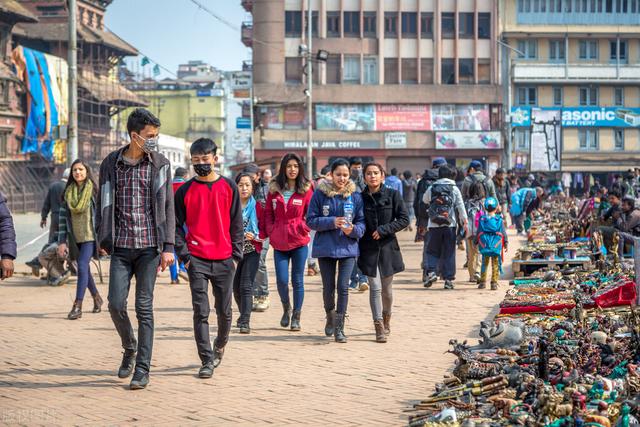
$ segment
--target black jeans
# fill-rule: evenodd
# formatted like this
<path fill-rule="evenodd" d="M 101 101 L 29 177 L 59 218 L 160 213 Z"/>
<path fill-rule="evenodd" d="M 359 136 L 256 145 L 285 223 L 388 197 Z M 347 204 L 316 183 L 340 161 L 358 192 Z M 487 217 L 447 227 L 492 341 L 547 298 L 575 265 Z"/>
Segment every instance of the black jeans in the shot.
<path fill-rule="evenodd" d="M 337 313 L 345 315 L 348 304 L 349 288 L 350 278 L 356 262 L 356 257 L 344 258 L 339 258 L 319 257 L 318 261 L 322 278 L 324 307 L 326 312 L 333 310 L 336 306 L 335 296 L 337 288 L 338 295 L 337 300 Z M 338 271 L 337 280 L 336 279 L 336 266 Z"/>
<path fill-rule="evenodd" d="M 122 342 L 122 347 L 126 350 L 135 351 L 137 345 L 136 369 L 149 372 L 152 353 L 154 329 L 153 306 L 153 295 L 160 255 L 156 247 L 140 249 L 115 248 L 111 256 L 109 284 L 108 305 L 111 317 Z M 136 280 L 135 299 L 135 309 L 138 322 L 138 344 L 127 312 L 127 301 L 131 280 L 134 275 Z"/>
<path fill-rule="evenodd" d="M 254 252 L 246 253 L 238 265 L 233 280 L 233 292 L 236 303 L 240 312 L 240 323 L 249 323 L 253 304 L 253 287 L 260 262 L 261 254 L 255 251 Z"/>
<path fill-rule="evenodd" d="M 232 287 L 235 270 L 234 262 L 231 258 L 224 260 L 208 260 L 191 256 L 188 271 L 192 296 L 194 331 L 195 338 L 199 356 L 203 363 L 211 361 L 213 357 L 213 353 L 210 340 L 209 324 L 208 320 L 210 309 L 208 294 L 208 282 L 212 283 L 214 302 L 217 318 L 218 331 L 215 346 L 221 349 L 227 344 L 232 321 Z"/>
<path fill-rule="evenodd" d="M 429 228 L 428 233 L 429 237 L 425 241 L 426 245 L 425 250 L 427 257 L 427 271 L 435 273 L 440 266 L 441 274 L 445 280 L 454 280 L 456 271 L 455 259 L 456 241 L 456 227 L 436 227 L 434 228 Z"/>

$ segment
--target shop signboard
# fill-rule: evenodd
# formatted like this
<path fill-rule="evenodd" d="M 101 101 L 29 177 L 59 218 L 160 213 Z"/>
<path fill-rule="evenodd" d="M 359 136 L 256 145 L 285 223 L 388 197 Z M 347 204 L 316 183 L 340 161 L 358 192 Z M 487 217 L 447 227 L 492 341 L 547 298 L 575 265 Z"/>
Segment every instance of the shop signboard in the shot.
<path fill-rule="evenodd" d="M 622 107 L 563 107 L 561 110 L 561 117 L 562 127 L 610 127 L 633 128 L 640 128 L 640 108 Z M 512 107 L 511 114 L 512 126 L 519 127 L 531 127 L 531 121 L 532 107 Z M 558 108 L 543 107 L 541 110 L 557 111 Z"/>
<path fill-rule="evenodd" d="M 385 132 L 385 148 L 390 149 L 400 149 L 407 148 L 407 134 L 404 132 Z"/>
<path fill-rule="evenodd" d="M 321 130 L 361 131 L 374 131 L 376 122 L 375 117 L 375 109 L 373 104 L 318 104 L 315 106 L 316 122 L 316 129 Z"/>
<path fill-rule="evenodd" d="M 502 148 L 501 132 L 497 131 L 481 132 L 469 131 L 461 132 L 436 132 L 435 139 L 435 148 L 440 150 L 481 149 L 498 149 Z"/>
<path fill-rule="evenodd" d="M 432 124 L 431 129 L 435 131 L 441 130 L 444 131 L 463 131 L 467 130 L 478 131 L 487 131 L 491 129 L 490 122 L 490 112 L 489 105 L 485 104 L 439 104 L 437 105 L 431 105 L 431 120 Z"/>
<path fill-rule="evenodd" d="M 273 129 L 277 130 L 288 129 L 301 129 L 306 128 L 307 124 L 306 116 L 307 117 L 305 106 L 299 105 L 290 105 L 283 107 L 272 107 L 264 106 L 259 108 L 260 119 L 259 119 L 264 129 Z"/>
<path fill-rule="evenodd" d="M 251 122 L 250 118 L 238 117 L 236 119 L 236 129 L 250 129 L 251 127 Z"/>
<path fill-rule="evenodd" d="M 562 113 L 560 109 L 541 109 L 535 108 L 531 110 L 531 120 L 532 124 L 530 150 L 529 161 L 530 159 L 530 170 L 538 172 L 547 172 L 560 171 L 561 165 L 561 119 Z"/>
<path fill-rule="evenodd" d="M 430 105 L 393 104 L 377 104 L 375 111 L 375 122 L 377 131 L 426 131 L 431 129 L 430 116 Z"/>
<path fill-rule="evenodd" d="M 349 149 L 376 149 L 380 148 L 380 141 L 376 140 L 313 140 L 313 149 L 329 150 Z M 290 150 L 305 149 L 307 148 L 307 141 L 301 140 L 265 140 L 263 143 L 263 149 L 272 149 L 281 150 L 286 149 Z"/>
<path fill-rule="evenodd" d="M 231 86 L 234 90 L 243 89 L 247 90 L 251 87 L 251 83 L 252 79 L 251 72 L 238 71 L 231 73 L 231 77 L 230 82 Z"/>

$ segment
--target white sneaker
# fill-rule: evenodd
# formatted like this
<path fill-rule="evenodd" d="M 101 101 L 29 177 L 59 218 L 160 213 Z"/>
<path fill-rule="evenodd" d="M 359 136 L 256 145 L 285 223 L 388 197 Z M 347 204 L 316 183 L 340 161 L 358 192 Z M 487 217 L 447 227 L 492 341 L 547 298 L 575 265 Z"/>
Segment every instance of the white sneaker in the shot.
<path fill-rule="evenodd" d="M 259 297 L 257 298 L 256 311 L 259 312 L 263 312 L 270 308 L 270 301 L 268 296 L 262 296 L 264 297 Z"/>

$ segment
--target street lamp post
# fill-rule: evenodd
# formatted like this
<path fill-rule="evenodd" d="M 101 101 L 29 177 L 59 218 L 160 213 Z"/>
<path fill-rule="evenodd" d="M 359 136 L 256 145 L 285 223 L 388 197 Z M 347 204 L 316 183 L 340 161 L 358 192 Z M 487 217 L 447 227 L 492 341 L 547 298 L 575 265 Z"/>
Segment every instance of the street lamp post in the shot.
<path fill-rule="evenodd" d="M 312 108 L 313 73 L 312 56 L 312 4 L 311 0 L 307 0 L 307 50 L 306 54 L 307 62 L 307 90 L 306 92 L 307 102 L 307 174 L 309 179 L 313 179 L 313 160 L 312 127 L 313 123 L 312 116 L 313 113 Z"/>
<path fill-rule="evenodd" d="M 512 98 L 512 81 L 513 61 L 510 54 L 510 50 L 520 55 L 524 55 L 521 51 L 500 40 L 496 40 L 497 43 L 502 46 L 503 50 L 502 73 L 503 95 L 506 99 L 506 112 L 503 117 L 509 117 L 509 120 L 505 120 L 506 134 L 507 141 L 505 149 L 505 162 L 508 170 L 512 167 L 512 133 L 511 120 Z"/>

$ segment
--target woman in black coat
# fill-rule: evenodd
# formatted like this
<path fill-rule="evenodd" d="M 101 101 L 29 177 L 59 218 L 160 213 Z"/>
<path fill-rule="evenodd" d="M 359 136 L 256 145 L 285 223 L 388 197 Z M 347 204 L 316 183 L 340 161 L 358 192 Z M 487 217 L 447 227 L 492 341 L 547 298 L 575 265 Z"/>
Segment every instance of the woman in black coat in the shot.
<path fill-rule="evenodd" d="M 387 336 L 390 332 L 390 323 L 392 303 L 392 283 L 394 274 L 404 271 L 404 265 L 399 245 L 395 234 L 409 226 L 409 217 L 400 193 L 384 185 L 384 171 L 382 166 L 376 163 L 370 163 L 365 166 L 364 172 L 365 182 L 367 186 L 362 193 L 366 230 L 364 235 L 359 242 L 360 254 L 358 265 L 363 274 L 368 277 L 370 289 L 370 302 L 376 333 L 376 341 L 382 343 L 387 342 Z"/>

